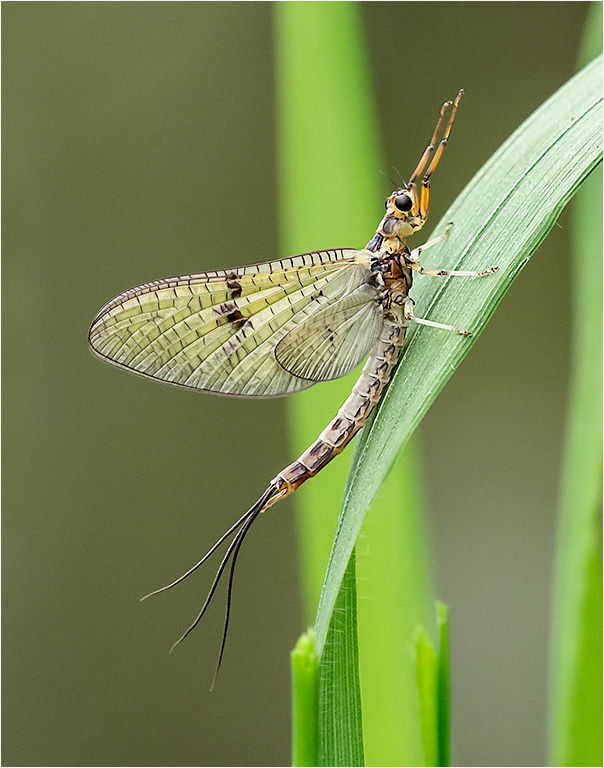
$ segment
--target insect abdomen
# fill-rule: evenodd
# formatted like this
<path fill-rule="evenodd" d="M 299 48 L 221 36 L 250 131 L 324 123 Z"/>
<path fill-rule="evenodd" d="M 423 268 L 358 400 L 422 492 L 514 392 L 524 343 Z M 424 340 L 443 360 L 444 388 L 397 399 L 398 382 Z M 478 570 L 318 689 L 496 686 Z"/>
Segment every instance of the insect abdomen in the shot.
<path fill-rule="evenodd" d="M 283 492 L 282 498 L 295 490 L 306 480 L 317 474 L 327 463 L 344 449 L 365 423 L 374 406 L 378 402 L 396 364 L 404 340 L 405 328 L 393 322 L 386 320 L 379 338 L 371 352 L 360 376 L 355 384 L 351 393 L 338 412 L 337 416 L 332 420 L 315 441 L 298 459 L 283 470 L 271 482 Z"/>

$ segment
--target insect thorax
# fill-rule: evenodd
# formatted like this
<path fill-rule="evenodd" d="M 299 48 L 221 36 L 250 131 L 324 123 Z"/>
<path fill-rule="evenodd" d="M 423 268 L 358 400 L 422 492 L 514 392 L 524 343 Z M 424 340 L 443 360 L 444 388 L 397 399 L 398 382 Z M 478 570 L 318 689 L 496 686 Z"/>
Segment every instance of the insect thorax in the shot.
<path fill-rule="evenodd" d="M 411 216 L 400 218 L 389 213 L 387 213 L 380 223 L 373 238 L 369 242 L 366 247 L 369 250 L 376 253 L 381 252 L 392 254 L 398 253 L 401 249 L 405 247 L 405 239 L 421 228 L 423 223 L 419 218 Z"/>

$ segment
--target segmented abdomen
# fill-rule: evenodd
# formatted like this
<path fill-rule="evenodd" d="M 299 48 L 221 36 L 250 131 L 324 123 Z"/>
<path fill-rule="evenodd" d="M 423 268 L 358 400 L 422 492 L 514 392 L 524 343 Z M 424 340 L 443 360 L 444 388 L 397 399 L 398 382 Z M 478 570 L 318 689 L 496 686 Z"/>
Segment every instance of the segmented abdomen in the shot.
<path fill-rule="evenodd" d="M 317 474 L 328 462 L 343 450 L 365 423 L 373 408 L 379 402 L 383 390 L 390 378 L 403 344 L 406 330 L 406 324 L 402 325 L 386 319 L 379 337 L 371 351 L 363 370 L 350 395 L 339 410 L 337 415 L 327 426 L 312 445 L 294 462 L 279 473 L 271 482 L 280 493 L 274 499 L 273 503 L 295 491 L 303 482 Z"/>

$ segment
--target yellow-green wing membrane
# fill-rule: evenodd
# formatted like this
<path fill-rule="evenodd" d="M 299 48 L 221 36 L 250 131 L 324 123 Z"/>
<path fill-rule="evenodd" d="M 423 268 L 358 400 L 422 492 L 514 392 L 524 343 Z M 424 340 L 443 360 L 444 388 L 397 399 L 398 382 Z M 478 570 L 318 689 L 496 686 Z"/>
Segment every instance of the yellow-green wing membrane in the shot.
<path fill-rule="evenodd" d="M 106 361 L 139 374 L 179 386 L 229 395 L 269 397 L 301 391 L 324 377 L 309 379 L 284 368 L 275 358 L 275 348 L 283 338 L 319 313 L 365 284 L 370 276 L 369 253 L 350 249 L 335 249 L 233 269 L 172 278 L 144 284 L 119 295 L 102 308 L 93 321 L 89 336 L 92 351 Z M 312 327 L 319 331 L 326 325 L 321 321 Z M 363 314 L 363 327 L 369 322 Z M 353 353 L 346 348 L 347 359 Z"/>
<path fill-rule="evenodd" d="M 288 333 L 275 347 L 275 356 L 278 363 L 287 371 L 297 377 L 315 382 L 334 379 L 347 375 L 366 357 L 374 344 L 383 320 L 383 311 L 380 303 L 378 290 L 366 282 L 352 292 L 320 311 Z"/>

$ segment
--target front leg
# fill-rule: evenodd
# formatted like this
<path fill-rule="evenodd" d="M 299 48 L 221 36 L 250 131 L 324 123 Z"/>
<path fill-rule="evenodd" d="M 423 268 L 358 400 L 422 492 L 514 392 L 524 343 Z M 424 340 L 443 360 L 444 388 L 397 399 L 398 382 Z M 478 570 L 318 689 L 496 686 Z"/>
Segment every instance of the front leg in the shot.
<path fill-rule="evenodd" d="M 411 251 L 406 257 L 407 261 L 411 263 L 419 263 L 419 258 L 422 252 L 445 240 L 450 235 L 450 231 L 453 226 L 453 222 L 449 222 L 446 226 L 446 229 L 444 234 L 426 242 Z"/>
<path fill-rule="evenodd" d="M 422 275 L 435 276 L 469 276 L 480 277 L 495 273 L 498 269 L 498 267 L 494 267 L 482 272 L 450 270 L 429 270 L 425 269 L 417 262 L 410 264 L 410 268 Z"/>
<path fill-rule="evenodd" d="M 421 266 L 419 260 L 421 253 L 449 236 L 450 230 L 453 224 L 449 223 L 446 228 L 445 234 L 439 237 L 435 238 L 412 250 L 406 258 L 411 269 L 423 275 L 434 276 L 470 276 L 479 277 L 488 275 L 497 271 L 498 267 L 494 267 L 484 272 L 445 270 L 428 270 Z"/>
<path fill-rule="evenodd" d="M 484 272 L 443 270 L 428 270 L 421 266 L 419 259 L 422 252 L 432 247 L 445 239 L 449 236 L 453 223 L 451 222 L 446 225 L 446 230 L 444 234 L 429 241 L 411 251 L 406 257 L 406 259 L 411 269 L 423 275 L 434 276 L 474 276 L 476 277 L 489 275 L 497 271 L 499 267 L 494 267 Z"/>

